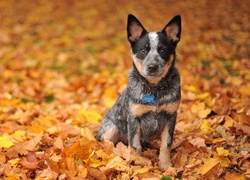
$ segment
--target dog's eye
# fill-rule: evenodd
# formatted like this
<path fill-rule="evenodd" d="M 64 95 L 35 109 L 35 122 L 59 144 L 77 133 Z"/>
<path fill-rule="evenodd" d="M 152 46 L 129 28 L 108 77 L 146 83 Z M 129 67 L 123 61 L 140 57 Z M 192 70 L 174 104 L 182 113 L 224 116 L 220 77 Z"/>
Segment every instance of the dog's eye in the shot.
<path fill-rule="evenodd" d="M 165 52 L 165 48 L 160 47 L 162 48 L 159 49 L 161 53 L 164 53 Z"/>
<path fill-rule="evenodd" d="M 141 53 L 144 54 L 147 52 L 146 48 L 144 47 L 143 46 L 140 50 Z"/>

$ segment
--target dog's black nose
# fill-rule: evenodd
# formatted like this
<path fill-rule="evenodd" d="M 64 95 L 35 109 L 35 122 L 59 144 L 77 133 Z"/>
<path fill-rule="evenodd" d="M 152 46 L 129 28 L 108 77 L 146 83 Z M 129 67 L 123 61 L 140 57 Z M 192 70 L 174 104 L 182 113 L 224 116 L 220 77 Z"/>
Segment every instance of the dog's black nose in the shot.
<path fill-rule="evenodd" d="M 150 64 L 151 65 L 147 65 L 149 66 L 147 67 L 149 72 L 154 72 L 158 70 L 158 65 L 156 64 Z"/>

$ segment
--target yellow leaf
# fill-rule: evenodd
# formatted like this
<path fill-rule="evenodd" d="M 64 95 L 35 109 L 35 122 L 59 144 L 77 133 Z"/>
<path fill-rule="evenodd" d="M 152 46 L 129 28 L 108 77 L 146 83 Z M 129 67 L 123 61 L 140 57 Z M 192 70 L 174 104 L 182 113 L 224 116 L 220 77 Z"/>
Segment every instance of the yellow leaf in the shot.
<path fill-rule="evenodd" d="M 140 174 L 146 173 L 150 171 L 153 167 L 151 166 L 143 166 L 145 167 L 137 166 L 133 166 L 132 169 L 133 172 L 132 177 L 137 175 Z"/>
<path fill-rule="evenodd" d="M 102 161 L 94 158 L 92 157 L 90 157 L 88 163 L 89 161 L 89 164 L 93 167 L 98 167 L 102 165 L 103 165 Z"/>
<path fill-rule="evenodd" d="M 194 92 L 198 91 L 197 90 L 197 88 L 195 86 L 191 85 L 189 86 L 187 86 L 185 87 L 187 91 Z"/>
<path fill-rule="evenodd" d="M 116 96 L 116 92 L 113 87 L 111 88 L 106 88 L 103 94 L 104 97 L 108 97 L 114 99 Z"/>
<path fill-rule="evenodd" d="M 218 139 L 214 139 L 213 138 L 212 143 L 224 142 L 225 140 L 225 138 L 216 138 Z"/>
<path fill-rule="evenodd" d="M 96 139 L 93 134 L 90 130 L 89 128 L 85 127 L 86 128 L 81 128 L 81 132 L 83 136 L 90 140 L 95 141 L 96 141 Z"/>
<path fill-rule="evenodd" d="M 20 180 L 20 177 L 18 175 L 14 174 L 6 173 L 6 178 L 5 176 L 4 180 Z"/>
<path fill-rule="evenodd" d="M 208 92 L 204 92 L 204 93 L 197 95 L 197 99 L 203 100 L 208 98 L 210 95 L 210 93 Z"/>
<path fill-rule="evenodd" d="M 103 164 L 107 164 L 108 163 L 110 159 L 110 155 L 105 153 L 101 148 L 100 150 L 96 150 L 95 153 L 95 155 L 101 159 Z"/>
<path fill-rule="evenodd" d="M 102 117 L 100 114 L 94 111 L 79 110 L 79 114 L 83 115 L 87 118 L 90 123 L 94 123 L 99 121 Z"/>
<path fill-rule="evenodd" d="M 203 175 L 210 171 L 211 169 L 219 163 L 220 163 L 217 159 L 211 158 L 206 158 L 208 159 L 203 159 L 204 163 L 200 168 L 197 173 Z"/>
<path fill-rule="evenodd" d="M 205 103 L 203 102 L 200 103 L 196 104 L 193 104 L 191 108 L 191 112 L 195 114 L 200 118 L 206 118 L 209 113 L 210 115 L 211 109 L 205 107 Z"/>
<path fill-rule="evenodd" d="M 103 163 L 99 160 L 94 157 L 95 151 L 94 149 L 89 155 L 87 159 L 83 160 L 84 162 L 89 164 L 93 167 L 97 167 L 103 165 Z"/>
<path fill-rule="evenodd" d="M 203 120 L 200 128 L 201 130 L 207 133 L 208 132 L 211 130 L 211 127 L 207 120 Z"/>
<path fill-rule="evenodd" d="M 29 131 L 33 133 L 37 133 L 38 134 L 45 130 L 46 130 L 56 124 L 56 118 L 48 115 L 49 116 L 40 116 L 37 118 L 32 122 L 30 128 L 29 126 Z"/>
<path fill-rule="evenodd" d="M 54 134 L 58 133 L 58 130 L 56 126 L 53 126 L 51 127 L 46 130 L 49 134 Z"/>
<path fill-rule="evenodd" d="M 117 156 L 109 162 L 106 166 L 107 168 L 114 169 L 118 171 L 125 171 L 129 168 L 128 167 L 125 161 L 121 158 Z"/>
<path fill-rule="evenodd" d="M 9 163 L 13 166 L 17 164 L 20 160 L 20 158 L 15 158 L 17 159 L 12 159 L 7 162 Z"/>
<path fill-rule="evenodd" d="M 0 148 L 8 148 L 14 145 L 12 141 L 11 141 L 9 136 L 7 135 L 2 135 L 4 136 L 0 137 Z"/>
<path fill-rule="evenodd" d="M 216 150 L 219 156 L 228 156 L 229 155 L 229 151 L 225 149 L 222 147 L 217 147 Z"/>
<path fill-rule="evenodd" d="M 21 142 L 25 140 L 25 137 L 26 131 L 18 130 L 16 131 L 11 135 L 14 140 Z"/>
<path fill-rule="evenodd" d="M 115 103 L 116 100 L 108 97 L 105 97 L 104 100 L 104 104 L 107 109 L 111 108 Z"/>
<path fill-rule="evenodd" d="M 213 152 L 214 156 L 213 157 L 218 160 L 223 167 L 228 167 L 230 163 L 230 159 L 229 161 L 228 157 L 224 156 L 220 156 L 215 152 L 214 154 Z"/>
<path fill-rule="evenodd" d="M 35 121 L 33 121 L 31 126 L 29 127 L 29 131 L 33 133 L 39 134 L 40 133 L 43 131 L 43 127 L 41 126 L 39 122 Z"/>

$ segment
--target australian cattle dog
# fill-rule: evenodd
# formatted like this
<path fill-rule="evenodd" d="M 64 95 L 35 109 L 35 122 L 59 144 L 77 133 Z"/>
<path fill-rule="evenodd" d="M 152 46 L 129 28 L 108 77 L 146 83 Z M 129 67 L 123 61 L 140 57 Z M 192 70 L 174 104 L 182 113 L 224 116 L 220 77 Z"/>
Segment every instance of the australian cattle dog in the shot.
<path fill-rule="evenodd" d="M 161 143 L 159 155 L 159 165 L 161 169 L 165 170 L 171 165 L 170 158 L 171 146 L 173 141 L 173 137 L 176 120 L 177 112 L 180 102 L 181 97 L 180 84 L 180 76 L 178 71 L 175 66 L 176 52 L 176 48 L 177 44 L 180 40 L 181 34 L 181 17 L 177 15 L 159 32 L 148 32 L 134 15 L 128 15 L 127 28 L 127 37 L 131 47 L 131 56 L 133 64 L 128 77 L 128 85 L 116 102 L 103 119 L 97 137 L 98 140 L 109 140 L 115 143 L 122 142 L 133 148 L 137 154 L 141 153 L 142 148 L 141 144 L 146 141 L 155 137 L 159 134 L 161 135 Z"/>

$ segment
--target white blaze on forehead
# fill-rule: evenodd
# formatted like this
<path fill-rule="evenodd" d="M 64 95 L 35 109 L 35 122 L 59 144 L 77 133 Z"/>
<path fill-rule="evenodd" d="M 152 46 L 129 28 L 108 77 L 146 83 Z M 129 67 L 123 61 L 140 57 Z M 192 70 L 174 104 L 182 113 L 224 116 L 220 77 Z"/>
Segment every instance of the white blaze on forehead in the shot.
<path fill-rule="evenodd" d="M 158 43 L 159 42 L 158 35 L 156 32 L 150 32 L 148 36 L 149 36 L 150 46 L 152 49 L 157 49 Z"/>

